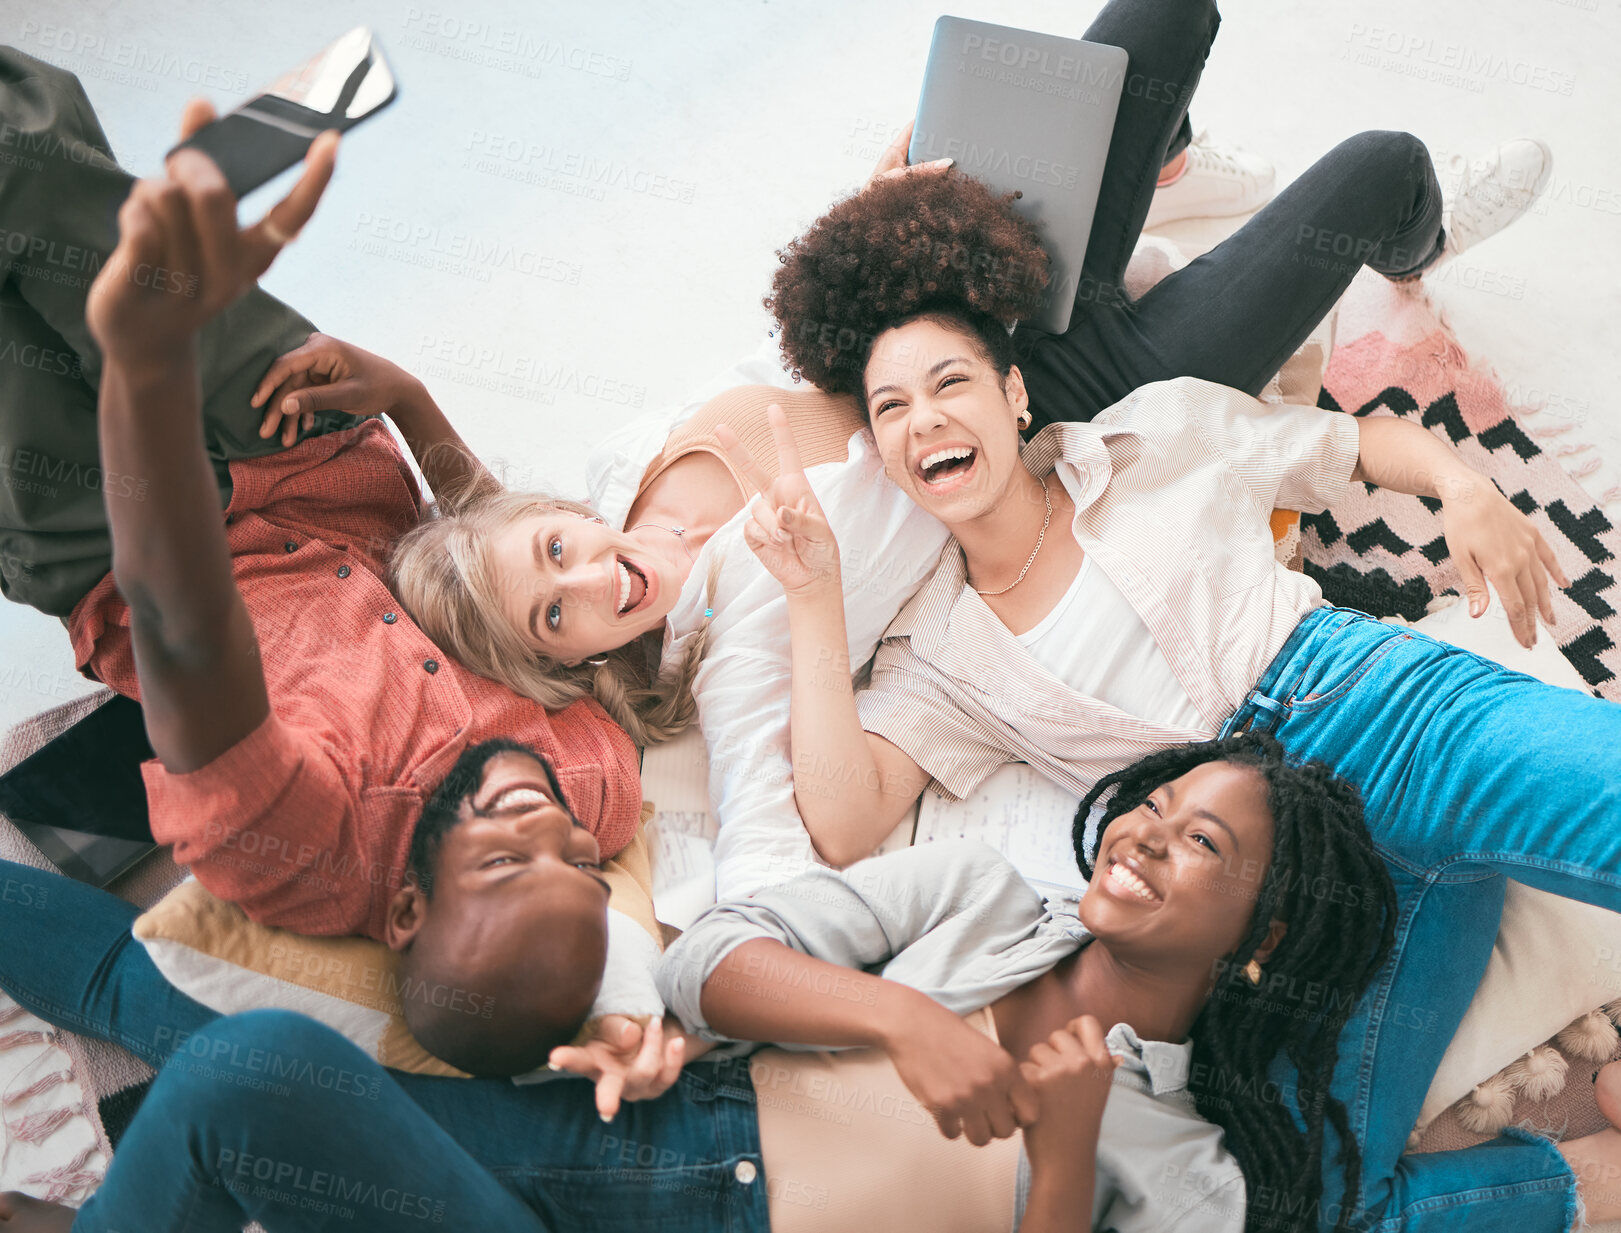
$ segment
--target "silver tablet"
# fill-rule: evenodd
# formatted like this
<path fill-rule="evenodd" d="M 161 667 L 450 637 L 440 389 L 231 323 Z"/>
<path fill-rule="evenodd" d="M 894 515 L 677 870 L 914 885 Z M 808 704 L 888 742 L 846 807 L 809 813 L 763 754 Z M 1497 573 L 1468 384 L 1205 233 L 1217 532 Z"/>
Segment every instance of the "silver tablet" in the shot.
<path fill-rule="evenodd" d="M 1055 334 L 1068 328 L 1129 60 L 1121 48 L 943 15 L 936 24 L 908 157 L 911 164 L 951 157 L 958 171 L 976 176 L 1001 192 L 1019 193 L 1016 208 L 1037 223 L 1052 261 L 1052 276 L 1042 308 L 1028 323 Z"/>

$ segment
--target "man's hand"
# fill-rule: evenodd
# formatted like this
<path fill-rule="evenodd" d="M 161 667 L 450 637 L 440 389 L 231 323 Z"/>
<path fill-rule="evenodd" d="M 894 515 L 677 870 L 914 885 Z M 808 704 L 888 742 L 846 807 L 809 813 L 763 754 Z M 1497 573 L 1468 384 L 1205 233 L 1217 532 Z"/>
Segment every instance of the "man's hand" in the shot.
<path fill-rule="evenodd" d="M 964 1135 L 972 1145 L 983 1146 L 993 1138 L 1007 1138 L 1036 1119 L 1040 1101 L 1010 1054 L 1000 1045 L 942 1006 L 934 1003 L 934 1011 L 901 1024 L 884 1046 L 902 1081 L 935 1118 L 942 1134 L 951 1139 Z"/>
<path fill-rule="evenodd" d="M 90 289 L 86 311 L 87 324 L 107 359 L 133 361 L 167 357 L 192 346 L 203 325 L 252 287 L 284 246 L 310 219 L 332 175 L 337 145 L 337 132 L 319 135 L 306 156 L 304 173 L 292 190 L 258 222 L 243 229 L 237 224 L 235 199 L 218 167 L 198 150 L 182 149 L 169 156 L 163 176 L 138 180 L 118 213 L 119 242 Z M 211 105 L 194 99 L 182 115 L 181 136 L 184 140 L 215 117 Z"/>
<path fill-rule="evenodd" d="M 597 1023 L 594 1038 L 582 1046 L 563 1046 L 553 1050 L 548 1061 L 552 1067 L 592 1079 L 596 1085 L 596 1106 L 605 1123 L 615 1117 L 622 1100 L 649 1100 L 662 1095 L 675 1083 L 685 1062 L 709 1050 L 697 1041 L 689 1051 L 689 1039 L 677 1021 L 670 1017 L 668 1033 L 664 1021 L 652 1020 L 645 1032 L 637 1022 L 622 1015 L 606 1015 Z"/>
<path fill-rule="evenodd" d="M 270 438 L 280 429 L 283 446 L 292 446 L 300 430 L 309 430 L 318 411 L 341 411 L 365 418 L 395 412 L 421 395 L 423 385 L 414 376 L 384 358 L 321 333 L 314 333 L 299 347 L 279 357 L 263 377 L 249 403 L 255 407 L 267 404 L 260 430 L 261 438 Z"/>
<path fill-rule="evenodd" d="M 779 404 L 769 405 L 768 416 L 778 452 L 778 478 L 772 480 L 729 426 L 720 425 L 715 436 L 736 467 L 763 494 L 753 503 L 751 520 L 744 526 L 745 541 L 768 571 L 780 582 L 791 597 L 819 590 L 843 597 L 837 541 L 803 470 L 788 421 Z"/>
<path fill-rule="evenodd" d="M 1024 1129 L 1024 1145 L 1034 1177 L 1040 1173 L 1062 1174 L 1077 1167 L 1077 1152 L 1095 1156 L 1099 1126 L 1111 1088 L 1113 1072 L 1118 1062 L 1108 1050 L 1099 1021 L 1091 1015 L 1080 1016 L 1052 1033 L 1046 1041 L 1035 1043 L 1019 1070 L 1039 1097 L 1040 1110 L 1035 1122 Z"/>
<path fill-rule="evenodd" d="M 935 174 L 943 172 L 953 165 L 954 159 L 944 158 L 912 166 L 908 164 L 908 152 L 915 122 L 908 122 L 882 154 L 864 187 L 869 187 L 878 181 L 914 173 Z"/>
<path fill-rule="evenodd" d="M 1517 639 L 1528 648 L 1535 644 L 1537 614 L 1550 626 L 1554 619 L 1549 580 L 1550 575 L 1562 589 L 1570 585 L 1553 552 L 1536 527 L 1485 476 L 1473 475 L 1465 480 L 1437 485 L 1442 499 L 1443 528 L 1448 549 L 1463 578 L 1472 617 L 1482 616 L 1489 604 L 1488 580 L 1498 591 Z"/>

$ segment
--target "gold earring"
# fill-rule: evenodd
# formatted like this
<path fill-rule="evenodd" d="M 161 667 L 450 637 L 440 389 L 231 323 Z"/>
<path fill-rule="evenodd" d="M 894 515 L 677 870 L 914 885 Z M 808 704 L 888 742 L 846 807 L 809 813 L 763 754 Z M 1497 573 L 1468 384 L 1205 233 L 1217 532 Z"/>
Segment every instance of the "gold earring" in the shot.
<path fill-rule="evenodd" d="M 1257 986 L 1261 983 L 1262 975 L 1261 965 L 1257 960 L 1252 958 L 1243 968 L 1243 972 L 1252 985 Z"/>
<path fill-rule="evenodd" d="M 1018 426 L 1021 430 L 1028 429 L 1034 420 L 1032 414 L 1027 407 L 1019 415 L 1017 420 Z"/>

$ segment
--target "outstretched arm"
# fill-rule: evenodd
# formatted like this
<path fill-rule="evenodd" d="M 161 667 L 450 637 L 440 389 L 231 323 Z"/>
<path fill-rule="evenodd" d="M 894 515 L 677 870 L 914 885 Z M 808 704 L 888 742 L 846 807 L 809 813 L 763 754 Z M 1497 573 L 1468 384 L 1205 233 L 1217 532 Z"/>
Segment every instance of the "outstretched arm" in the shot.
<path fill-rule="evenodd" d="M 1396 417 L 1359 417 L 1359 458 L 1351 478 L 1412 495 L 1440 498 L 1448 550 L 1463 576 L 1472 616 L 1481 616 L 1488 604 L 1487 579 L 1498 589 L 1517 639 L 1528 647 L 1535 643 L 1537 613 L 1549 625 L 1554 621 L 1549 576 L 1562 588 L 1570 585 L 1553 552 L 1534 525 L 1487 478 L 1466 465 L 1440 439 L 1419 425 Z"/>
<path fill-rule="evenodd" d="M 139 181 L 119 212 L 120 241 L 90 290 L 86 320 L 105 358 L 98 412 L 103 467 L 147 480 L 139 498 L 107 493 L 115 582 L 130 608 L 131 635 L 149 738 L 166 769 L 182 773 L 204 766 L 260 726 L 270 711 L 254 630 L 234 581 L 215 481 L 202 438 L 197 337 L 203 325 L 254 285 L 282 247 L 310 218 L 332 174 L 337 134 L 325 134 L 311 146 L 302 179 L 257 225 L 238 228 L 235 200 L 215 164 L 196 150 L 180 150 L 169 159 L 165 176 Z M 212 108 L 195 100 L 186 110 L 181 136 L 188 136 L 213 117 Z"/>
<path fill-rule="evenodd" d="M 762 493 L 745 528 L 746 543 L 786 591 L 791 641 L 791 733 L 796 805 L 817 853 L 832 865 L 842 867 L 869 856 L 900 821 L 928 783 L 928 775 L 893 743 L 863 730 L 853 691 L 838 544 L 804 473 L 785 414 L 775 404 L 767 410 L 779 453 L 779 475 L 773 482 L 731 430 L 722 427 L 717 435 L 735 463 Z"/>

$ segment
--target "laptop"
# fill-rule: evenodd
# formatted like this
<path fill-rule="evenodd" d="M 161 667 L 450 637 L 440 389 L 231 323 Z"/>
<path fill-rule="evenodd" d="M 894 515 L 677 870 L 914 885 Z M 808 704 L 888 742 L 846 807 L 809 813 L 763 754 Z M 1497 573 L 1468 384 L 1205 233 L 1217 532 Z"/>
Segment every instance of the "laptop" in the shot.
<path fill-rule="evenodd" d="M 907 161 L 914 164 L 949 157 L 955 159 L 955 170 L 978 177 L 999 192 L 1020 194 L 1014 207 L 1037 224 L 1053 265 L 1043 306 L 1027 323 L 1051 333 L 1062 333 L 1069 324 L 1129 60 L 1122 48 L 942 15 L 936 23 Z"/>

